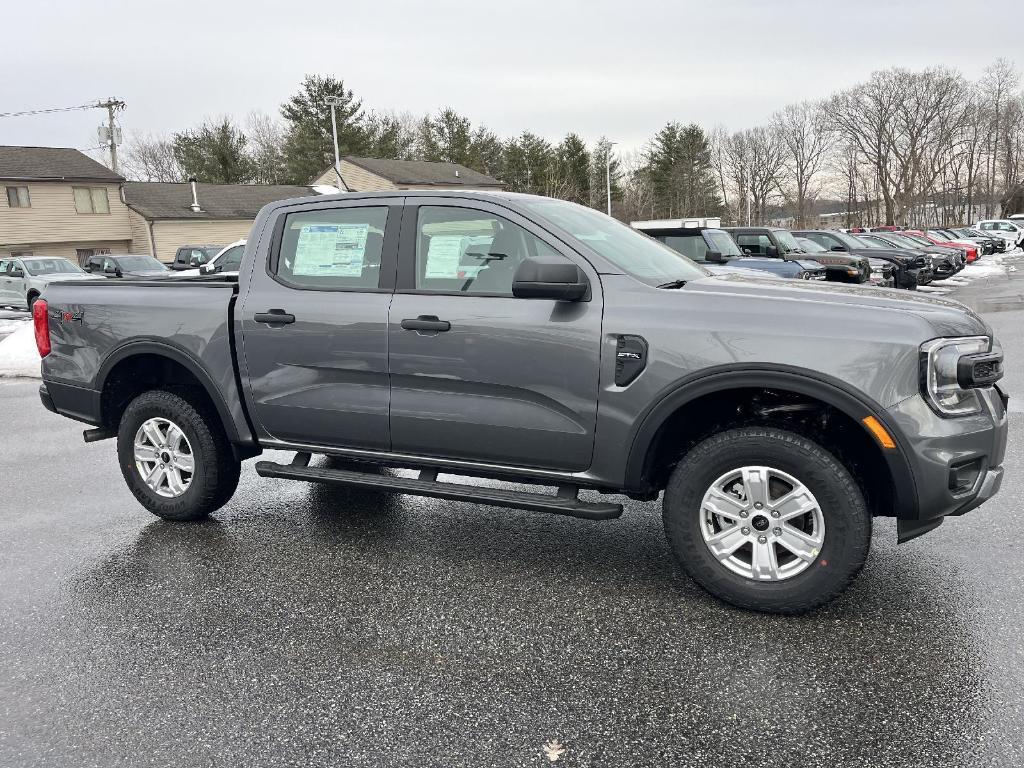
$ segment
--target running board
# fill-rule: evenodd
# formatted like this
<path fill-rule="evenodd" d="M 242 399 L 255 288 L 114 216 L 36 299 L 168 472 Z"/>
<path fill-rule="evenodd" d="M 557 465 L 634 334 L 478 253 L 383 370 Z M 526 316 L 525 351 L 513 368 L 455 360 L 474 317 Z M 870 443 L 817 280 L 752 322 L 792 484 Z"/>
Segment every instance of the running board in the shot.
<path fill-rule="evenodd" d="M 325 482 L 360 488 L 394 492 L 404 494 L 486 504 L 496 506 L 545 512 L 591 520 L 608 520 L 620 517 L 624 508 L 618 504 L 599 502 L 584 502 L 577 499 L 578 488 L 568 485 L 560 486 L 556 496 L 534 493 L 448 483 L 426 478 L 436 478 L 436 471 L 424 470 L 419 478 L 412 478 L 373 474 L 355 471 L 303 466 L 295 463 L 288 465 L 261 460 L 254 465 L 259 476 L 314 482 Z"/>

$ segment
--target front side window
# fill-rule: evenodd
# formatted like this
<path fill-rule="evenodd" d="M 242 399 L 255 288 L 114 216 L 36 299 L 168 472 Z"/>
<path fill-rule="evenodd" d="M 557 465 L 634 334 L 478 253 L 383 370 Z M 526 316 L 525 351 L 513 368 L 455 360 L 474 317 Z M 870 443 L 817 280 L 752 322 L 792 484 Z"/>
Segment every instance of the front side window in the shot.
<path fill-rule="evenodd" d="M 276 265 L 276 275 L 284 283 L 300 288 L 329 289 L 375 288 L 379 287 L 381 259 L 388 211 L 385 206 L 324 209 L 292 213 L 286 216 Z"/>
<path fill-rule="evenodd" d="M 109 214 L 109 201 L 106 188 L 73 187 L 73 192 L 76 211 L 80 214 Z"/>
<path fill-rule="evenodd" d="M 31 204 L 28 186 L 11 186 L 6 188 L 7 199 L 9 207 L 14 208 L 26 208 L 31 207 Z"/>
<path fill-rule="evenodd" d="M 738 244 L 756 254 L 762 254 L 766 253 L 766 248 L 773 244 L 768 236 L 764 234 L 741 234 L 737 236 Z"/>
<path fill-rule="evenodd" d="M 529 257 L 558 255 L 556 251 L 523 228 L 498 215 L 472 209 L 440 206 L 420 206 L 418 217 L 415 287 L 419 290 L 481 294 L 512 295 L 513 276 L 520 263 Z"/>
<path fill-rule="evenodd" d="M 215 266 L 222 271 L 238 271 L 244 251 L 244 245 L 238 245 L 224 252 L 216 262 Z"/>
<path fill-rule="evenodd" d="M 711 243 L 711 249 L 719 252 L 725 256 L 741 256 L 742 254 L 732 237 L 726 232 L 720 231 L 705 231 L 705 238 Z"/>
<path fill-rule="evenodd" d="M 697 234 L 692 236 L 665 235 L 663 241 L 666 245 L 678 252 L 697 262 L 706 262 L 706 254 L 710 249 L 702 236 Z"/>

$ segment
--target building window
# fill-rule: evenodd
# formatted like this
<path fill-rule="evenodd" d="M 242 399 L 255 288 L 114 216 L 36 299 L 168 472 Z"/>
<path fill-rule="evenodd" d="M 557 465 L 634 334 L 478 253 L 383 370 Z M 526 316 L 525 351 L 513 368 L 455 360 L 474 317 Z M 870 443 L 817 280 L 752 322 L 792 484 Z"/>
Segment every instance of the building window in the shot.
<path fill-rule="evenodd" d="M 79 214 L 109 214 L 109 202 L 106 188 L 73 187 L 73 191 L 76 210 Z"/>
<path fill-rule="evenodd" d="M 31 206 L 30 199 L 29 190 L 27 186 L 10 186 L 5 188 L 9 207 L 14 208 L 27 208 Z"/>

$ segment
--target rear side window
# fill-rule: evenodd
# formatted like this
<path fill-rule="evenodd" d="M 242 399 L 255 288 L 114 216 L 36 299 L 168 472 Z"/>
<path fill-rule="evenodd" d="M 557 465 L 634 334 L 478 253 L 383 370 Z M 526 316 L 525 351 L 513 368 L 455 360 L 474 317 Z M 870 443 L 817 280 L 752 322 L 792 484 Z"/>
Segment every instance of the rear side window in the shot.
<path fill-rule="evenodd" d="M 325 209 L 288 214 L 285 219 L 275 274 L 284 283 L 301 288 L 332 289 L 359 288 L 375 288 L 379 285 L 381 260 L 388 209 L 383 206 Z"/>

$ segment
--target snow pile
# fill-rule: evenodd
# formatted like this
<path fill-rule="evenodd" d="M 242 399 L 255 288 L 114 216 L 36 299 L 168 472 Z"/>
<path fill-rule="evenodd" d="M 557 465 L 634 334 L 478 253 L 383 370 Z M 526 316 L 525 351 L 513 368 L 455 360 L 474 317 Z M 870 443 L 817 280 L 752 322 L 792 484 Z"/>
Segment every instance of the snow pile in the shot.
<path fill-rule="evenodd" d="M 1003 262 L 1007 254 L 1003 254 L 993 254 L 989 256 L 982 257 L 977 261 L 971 264 L 967 265 L 965 269 L 958 274 L 957 277 L 970 278 L 988 277 L 1006 275 L 1007 269 Z"/>
<path fill-rule="evenodd" d="M 34 329 L 31 324 L 26 323 L 16 331 L 0 341 L 0 378 L 24 377 L 33 378 L 41 378 L 41 361 L 35 344 Z"/>

